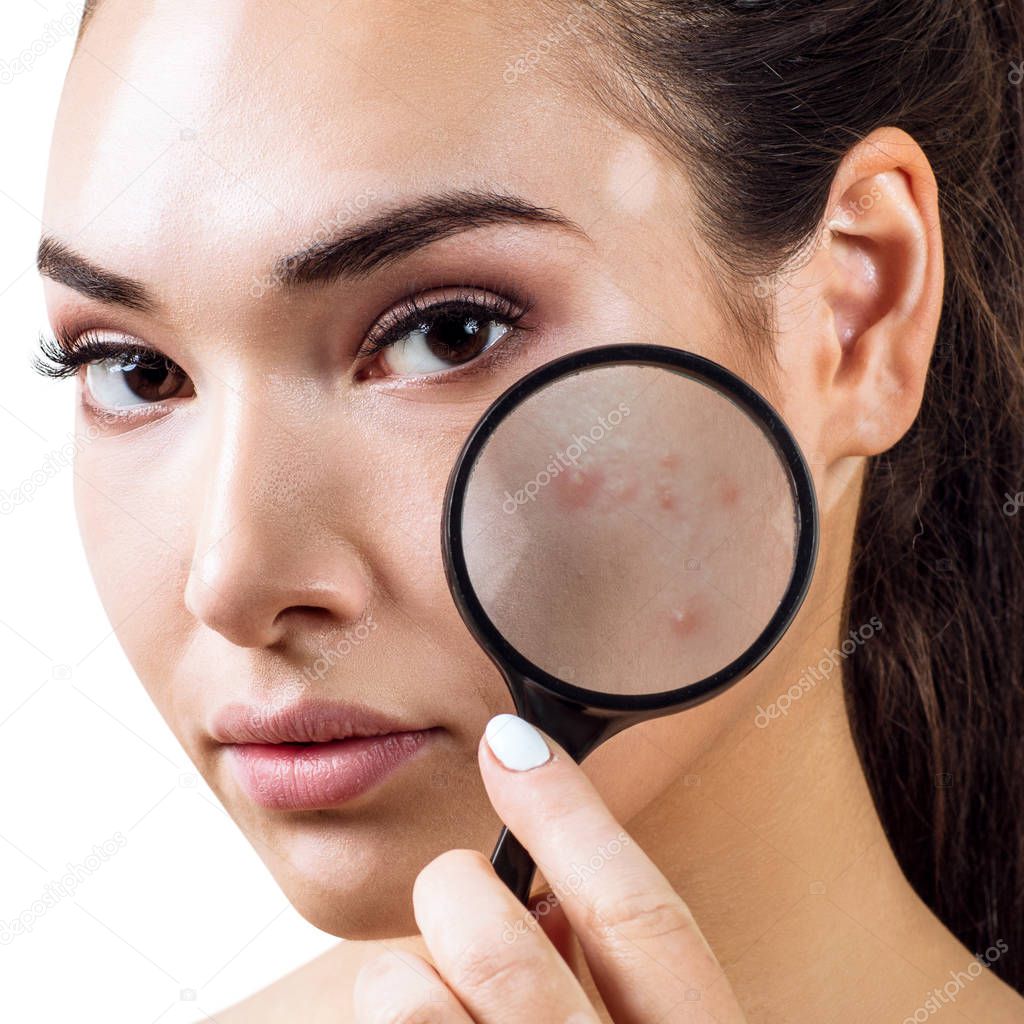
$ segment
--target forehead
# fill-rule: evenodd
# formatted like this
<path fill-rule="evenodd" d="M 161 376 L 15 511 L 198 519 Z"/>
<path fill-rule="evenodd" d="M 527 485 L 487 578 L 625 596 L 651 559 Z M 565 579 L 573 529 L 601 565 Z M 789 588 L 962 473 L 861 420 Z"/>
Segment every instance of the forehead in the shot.
<path fill-rule="evenodd" d="M 448 188 L 496 185 L 561 207 L 587 221 L 587 203 L 600 207 L 605 193 L 645 180 L 631 199 L 650 191 L 654 152 L 557 82 L 553 72 L 563 56 L 586 45 L 574 25 L 518 10 L 514 22 L 501 2 L 417 3 L 406 0 L 346 0 L 298 5 L 246 0 L 179 0 L 172 4 L 104 0 L 84 37 L 68 76 L 54 140 L 47 194 L 46 224 L 104 262 L 122 265 L 130 257 L 136 276 L 157 276 L 152 255 L 179 252 L 183 242 L 251 253 L 255 238 L 266 253 L 291 250 L 308 224 L 329 223 L 395 197 Z"/>

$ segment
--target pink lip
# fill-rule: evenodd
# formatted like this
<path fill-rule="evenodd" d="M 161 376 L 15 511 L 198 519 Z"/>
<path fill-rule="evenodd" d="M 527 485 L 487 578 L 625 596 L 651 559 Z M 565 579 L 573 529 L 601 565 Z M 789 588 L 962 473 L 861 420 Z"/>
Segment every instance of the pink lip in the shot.
<path fill-rule="evenodd" d="M 282 708 L 232 704 L 220 710 L 209 733 L 225 746 L 234 777 L 253 802 L 267 809 L 284 810 L 324 809 L 346 803 L 376 786 L 417 753 L 438 729 L 411 729 L 371 711 L 349 705 L 305 702 Z"/>

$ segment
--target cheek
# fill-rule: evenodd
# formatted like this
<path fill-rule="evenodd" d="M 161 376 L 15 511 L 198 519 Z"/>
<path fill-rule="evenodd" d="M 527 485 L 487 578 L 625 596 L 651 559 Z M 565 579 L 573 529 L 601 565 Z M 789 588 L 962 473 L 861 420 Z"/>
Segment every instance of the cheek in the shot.
<path fill-rule="evenodd" d="M 662 830 L 663 805 L 656 802 L 670 789 L 685 802 L 696 806 L 697 812 L 688 821 L 701 821 L 697 815 L 707 809 L 707 800 L 715 800 L 714 769 L 723 747 L 731 742 L 731 737 L 748 733 L 755 713 L 753 696 L 764 691 L 764 679 L 771 679 L 770 671 L 762 666 L 743 681 L 709 701 L 691 709 L 644 722 L 627 729 L 608 740 L 583 762 L 583 767 L 618 821 L 630 828 Z"/>
<path fill-rule="evenodd" d="M 359 503 L 345 500 L 350 516 L 351 534 L 376 577 L 381 590 L 418 619 L 446 618 L 451 602 L 446 582 L 441 553 L 441 520 L 445 485 L 459 446 L 455 438 L 437 437 L 424 422 L 416 438 L 382 418 L 378 422 L 380 437 L 388 439 L 383 451 L 379 443 L 366 448 L 356 458 L 357 466 L 371 470 L 372 486 L 361 491 Z"/>
<path fill-rule="evenodd" d="M 588 469 L 572 468 L 555 477 L 553 495 L 560 509 L 567 512 L 573 512 L 592 509 L 605 494 L 606 473 L 599 465 Z"/>
<path fill-rule="evenodd" d="M 708 523 L 726 514 L 740 513 L 746 493 L 737 473 L 730 472 L 727 467 L 707 463 L 700 453 L 666 449 L 663 454 L 638 459 L 630 453 L 612 452 L 595 456 L 553 477 L 551 487 L 554 502 L 560 512 L 579 514 L 579 520 L 600 523 L 600 513 L 614 513 L 624 506 L 650 519 L 652 524 L 691 519 L 696 523 L 703 517 Z"/>
<path fill-rule="evenodd" d="M 732 572 L 739 572 L 739 561 L 755 554 L 738 545 L 735 558 L 726 560 L 722 547 L 728 534 L 748 511 L 744 489 L 732 475 L 723 475 L 718 468 L 702 466 L 679 451 L 671 450 L 638 466 L 635 459 L 614 453 L 594 458 L 588 464 L 565 471 L 552 480 L 552 511 L 564 522 L 556 546 L 576 551 L 577 565 L 595 566 L 595 556 L 600 558 L 609 585 L 617 587 L 645 562 L 650 563 L 652 580 L 664 569 L 677 579 L 659 593 L 651 608 L 657 621 L 654 628 L 666 636 L 691 641 L 707 633 L 716 620 L 714 592 L 702 593 L 703 577 L 687 572 L 692 564 L 700 567 L 712 551 L 720 567 L 733 561 Z"/>
<path fill-rule="evenodd" d="M 442 700 L 448 713 L 466 724 L 473 746 L 489 714 L 510 709 L 507 689 L 490 659 L 473 639 L 456 608 L 447 584 L 441 548 L 441 532 L 445 489 L 457 455 L 479 412 L 459 412 L 457 419 L 448 409 L 431 407 L 393 410 L 382 404 L 372 419 L 374 433 L 365 437 L 355 459 L 373 485 L 355 484 L 359 498 L 346 497 L 348 539 L 359 548 L 374 581 L 375 596 L 394 632 L 386 657 L 398 668 L 387 675 L 404 679 L 409 688 Z M 515 549 L 497 544 L 497 569 L 515 578 Z"/>
<path fill-rule="evenodd" d="M 81 449 L 76 466 L 75 508 L 86 558 L 104 610 L 131 665 L 155 699 L 187 639 L 187 625 L 181 598 L 190 560 L 187 532 L 189 523 L 189 495 L 180 487 L 180 479 L 141 446 L 123 445 L 123 437 L 93 440 Z"/>

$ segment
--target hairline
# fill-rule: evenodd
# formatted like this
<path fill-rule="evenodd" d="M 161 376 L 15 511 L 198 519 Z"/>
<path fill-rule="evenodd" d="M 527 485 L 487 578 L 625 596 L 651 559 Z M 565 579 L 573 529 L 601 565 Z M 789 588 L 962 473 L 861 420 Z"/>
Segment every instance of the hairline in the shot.
<path fill-rule="evenodd" d="M 99 4 L 100 0 L 85 0 L 75 43 L 75 50 L 77 50 L 85 31 L 95 12 Z"/>

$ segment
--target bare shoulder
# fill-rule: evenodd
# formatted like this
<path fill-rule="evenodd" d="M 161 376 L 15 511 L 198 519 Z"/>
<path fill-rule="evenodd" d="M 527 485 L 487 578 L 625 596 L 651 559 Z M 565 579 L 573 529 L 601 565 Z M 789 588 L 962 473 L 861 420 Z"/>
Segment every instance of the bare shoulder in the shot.
<path fill-rule="evenodd" d="M 364 963 L 390 948 L 422 952 L 422 940 L 414 936 L 407 938 L 360 942 L 341 941 L 325 953 L 274 982 L 240 1003 L 215 1014 L 217 1024 L 280 1024 L 299 1017 L 309 1024 L 348 1024 L 351 1019 L 351 995 L 356 976 Z"/>

